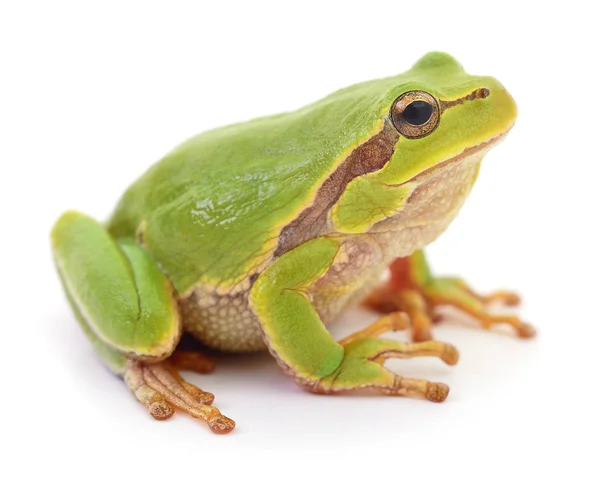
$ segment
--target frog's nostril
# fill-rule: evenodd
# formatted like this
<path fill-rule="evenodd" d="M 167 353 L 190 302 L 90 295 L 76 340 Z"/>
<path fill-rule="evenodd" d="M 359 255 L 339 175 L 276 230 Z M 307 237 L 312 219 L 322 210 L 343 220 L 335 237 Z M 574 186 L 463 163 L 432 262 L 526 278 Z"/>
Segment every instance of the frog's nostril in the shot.
<path fill-rule="evenodd" d="M 487 97 L 490 95 L 490 91 L 489 89 L 484 87 L 479 89 L 475 92 L 475 98 L 478 99 L 482 99 Z"/>

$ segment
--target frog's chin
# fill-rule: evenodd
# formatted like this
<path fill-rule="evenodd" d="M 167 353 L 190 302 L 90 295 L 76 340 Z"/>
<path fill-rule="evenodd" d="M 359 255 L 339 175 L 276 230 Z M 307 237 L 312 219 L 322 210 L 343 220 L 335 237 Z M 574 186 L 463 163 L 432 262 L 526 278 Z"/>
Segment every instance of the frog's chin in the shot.
<path fill-rule="evenodd" d="M 508 130 L 477 145 L 466 149 L 459 154 L 443 161 L 417 175 L 406 183 L 414 187 L 403 207 L 394 215 L 374 225 L 369 231 L 370 233 L 393 232 L 402 232 L 413 240 L 414 246 L 413 250 L 428 244 L 440 235 L 447 227 L 457 214 L 470 192 L 477 178 L 481 161 L 488 151 L 503 140 Z"/>

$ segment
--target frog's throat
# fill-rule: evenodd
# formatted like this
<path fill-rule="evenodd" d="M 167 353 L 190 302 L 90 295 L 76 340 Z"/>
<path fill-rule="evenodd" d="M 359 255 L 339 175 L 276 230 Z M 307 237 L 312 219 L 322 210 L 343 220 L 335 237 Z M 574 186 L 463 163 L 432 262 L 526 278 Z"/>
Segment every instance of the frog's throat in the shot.
<path fill-rule="evenodd" d="M 413 251 L 430 243 L 441 234 L 458 213 L 471 190 L 478 176 L 481 161 L 487 152 L 504 138 L 509 130 L 506 131 L 479 144 L 468 148 L 457 155 L 442 161 L 412 178 L 395 186 L 409 185 L 413 187 L 412 192 L 401 209 L 395 214 L 377 223 L 368 230 L 369 233 L 397 233 L 408 230 L 413 231 L 412 239 L 415 244 Z"/>

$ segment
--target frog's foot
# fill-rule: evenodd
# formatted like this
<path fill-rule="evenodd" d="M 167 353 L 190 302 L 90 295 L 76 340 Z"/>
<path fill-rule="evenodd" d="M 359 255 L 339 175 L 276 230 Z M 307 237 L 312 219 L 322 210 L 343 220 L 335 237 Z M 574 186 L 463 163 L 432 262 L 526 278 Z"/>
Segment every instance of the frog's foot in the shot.
<path fill-rule="evenodd" d="M 392 264 L 391 268 L 392 274 L 390 280 L 378 288 L 365 300 L 364 305 L 379 312 L 386 313 L 390 311 L 404 311 L 410 316 L 412 336 L 414 341 L 424 341 L 432 339 L 432 323 L 437 322 L 439 317 L 436 313 L 437 307 L 446 306 L 454 307 L 475 318 L 483 328 L 488 329 L 497 324 L 507 324 L 513 327 L 519 337 L 528 338 L 535 335 L 535 329 L 530 325 L 523 322 L 515 315 L 490 313 L 487 308 L 488 304 L 495 302 L 499 302 L 509 306 L 514 306 L 521 302 L 517 294 L 506 291 L 500 291 L 487 295 L 481 295 L 475 292 L 462 280 L 455 278 L 431 278 L 425 283 L 415 282 L 404 276 L 400 276 L 394 271 L 406 271 Z"/>
<path fill-rule="evenodd" d="M 344 348 L 345 357 L 339 368 L 331 375 L 316 381 L 303 384 L 312 392 L 325 394 L 338 393 L 362 389 L 371 389 L 389 395 L 419 397 L 435 402 L 445 401 L 450 389 L 446 384 L 417 379 L 401 377 L 382 367 L 386 360 L 392 358 L 409 358 L 423 356 L 431 356 L 439 358 L 449 365 L 458 363 L 459 354 L 456 348 L 450 344 L 434 341 L 418 343 L 404 343 L 389 339 L 373 338 L 384 332 L 407 329 L 409 320 L 407 314 L 395 312 L 381 318 L 366 329 L 351 335 L 339 342 Z"/>
<path fill-rule="evenodd" d="M 517 316 L 509 314 L 492 314 L 487 309 L 487 305 L 494 302 L 499 302 L 505 305 L 514 306 L 520 304 L 520 299 L 517 294 L 506 291 L 499 291 L 486 295 L 481 295 L 472 290 L 465 282 L 457 278 L 436 278 L 421 288 L 421 292 L 432 309 L 445 305 L 454 307 L 471 316 L 477 320 L 483 328 L 488 329 L 497 324 L 507 324 L 513 327 L 519 337 L 524 338 L 531 338 L 536 334 L 535 329 L 529 324 L 521 321 Z"/>
<path fill-rule="evenodd" d="M 158 420 L 164 420 L 170 418 L 174 413 L 174 408 L 180 409 L 193 417 L 203 420 L 208 424 L 212 431 L 218 434 L 230 433 L 235 426 L 234 421 L 220 413 L 216 407 L 211 406 L 215 396 L 187 382 L 181 377 L 175 368 L 176 366 L 204 373 L 212 371 L 214 364 L 203 356 L 196 357 L 189 353 L 175 353 L 175 355 L 167 361 L 155 363 L 146 363 L 134 360 L 128 359 L 124 376 L 125 381 L 137 399 L 146 406 L 151 415 Z"/>

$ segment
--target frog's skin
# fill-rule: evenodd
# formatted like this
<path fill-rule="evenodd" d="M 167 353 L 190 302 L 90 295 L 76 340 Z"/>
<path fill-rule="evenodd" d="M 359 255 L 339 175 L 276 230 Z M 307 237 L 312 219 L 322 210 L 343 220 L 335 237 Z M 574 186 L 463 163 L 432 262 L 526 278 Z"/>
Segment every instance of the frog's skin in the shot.
<path fill-rule="evenodd" d="M 300 384 L 315 392 L 332 393 L 368 387 L 392 395 L 415 395 L 442 402 L 448 393 L 447 385 L 397 376 L 381 366 L 387 358 L 429 355 L 454 365 L 459 357 L 455 347 L 431 340 L 432 311 L 440 304 L 453 305 L 476 317 L 485 328 L 501 322 L 511 324 L 522 338 L 533 335 L 533 328 L 511 315 L 488 315 L 484 305 L 493 298 L 517 304 L 517 297 L 508 291 L 480 297 L 459 279 L 432 277 L 421 249 L 438 237 L 455 217 L 476 180 L 483 155 L 506 136 L 518 112 L 511 96 L 495 78 L 468 75 L 450 55 L 430 52 L 404 74 L 350 86 L 299 110 L 215 129 L 192 138 L 164 157 L 127 190 L 106 226 L 76 212 L 67 212 L 58 220 L 51 236 L 58 270 L 78 320 L 100 356 L 115 373 L 122 375 L 135 395 L 158 420 L 172 416 L 174 406 L 206 421 L 214 432 L 229 432 L 235 424 L 210 405 L 214 396 L 182 380 L 175 368 L 188 367 L 204 373 L 212 369 L 211 361 L 201 355 L 174 351 L 183 330 L 214 349 L 235 352 L 268 349 L 284 370 Z M 386 315 L 364 330 L 336 343 L 324 326 L 353 304 L 362 301 Z M 377 338 L 378 333 L 410 327 L 415 344 Z M 389 281 L 381 283 L 385 268 L 392 269 Z"/>

